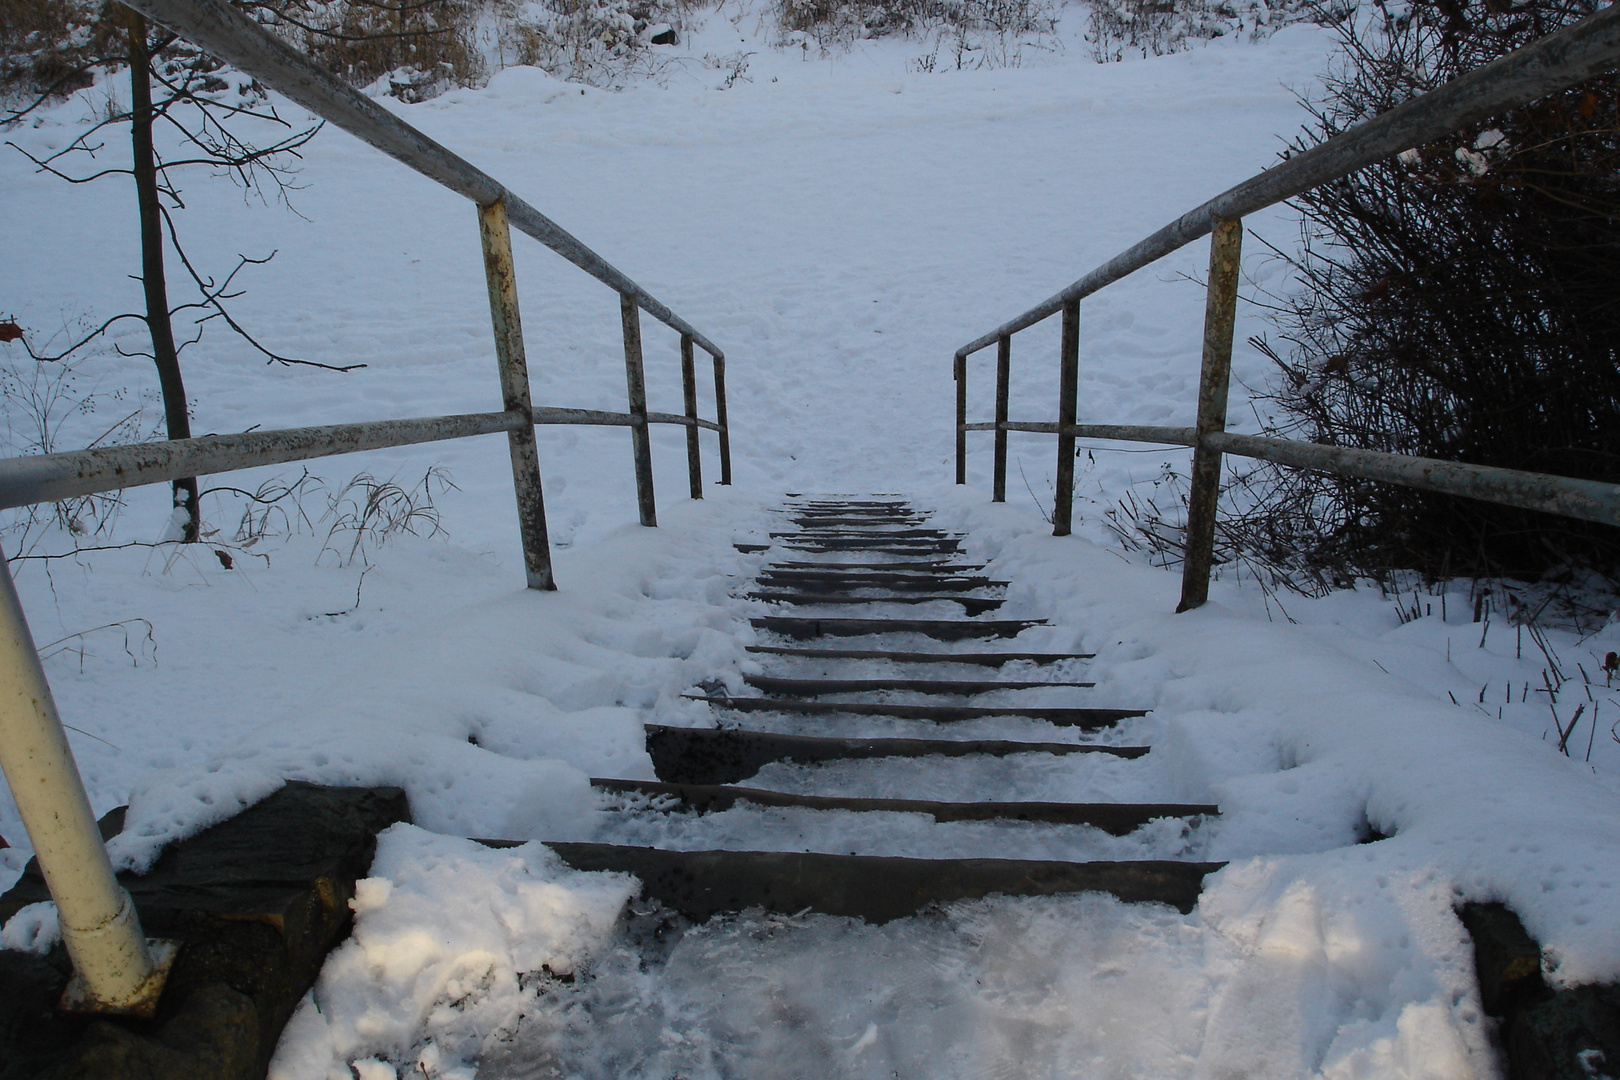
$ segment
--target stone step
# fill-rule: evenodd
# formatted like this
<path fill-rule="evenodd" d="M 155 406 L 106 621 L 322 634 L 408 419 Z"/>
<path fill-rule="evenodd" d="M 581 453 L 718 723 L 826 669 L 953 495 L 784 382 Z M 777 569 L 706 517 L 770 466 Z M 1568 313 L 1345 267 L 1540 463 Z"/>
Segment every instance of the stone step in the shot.
<path fill-rule="evenodd" d="M 963 536 L 934 529 L 907 528 L 903 529 L 866 530 L 848 529 L 804 529 L 791 532 L 773 532 L 768 535 L 774 539 L 802 540 L 806 539 L 823 540 L 848 539 L 877 539 L 885 541 L 942 540 L 960 540 Z"/>
<path fill-rule="evenodd" d="M 925 516 L 893 514 L 866 516 L 845 516 L 830 514 L 801 514 L 787 520 L 802 527 L 851 527 L 864 528 L 876 526 L 905 525 L 924 526 L 929 519 Z"/>
<path fill-rule="evenodd" d="M 822 539 L 811 538 L 800 541 L 780 540 L 773 545 L 788 551 L 823 553 L 858 551 L 870 553 L 902 555 L 932 554 L 953 555 L 962 553 L 958 540 L 905 539 L 887 540 L 865 537 L 842 537 Z"/>
<path fill-rule="evenodd" d="M 764 568 L 765 572 L 781 570 L 841 571 L 845 570 L 890 572 L 901 571 L 920 573 L 943 573 L 953 576 L 966 572 L 985 569 L 985 564 L 960 564 L 938 559 L 929 558 L 906 561 L 864 562 L 838 562 L 790 560 L 772 564 Z"/>
<path fill-rule="evenodd" d="M 818 591 L 846 591 L 876 589 L 887 589 L 899 591 L 965 591 L 1005 587 L 1008 582 L 975 575 L 945 575 L 917 573 L 854 572 L 850 573 L 766 568 L 758 576 L 758 584 L 765 587 L 808 586 Z"/>
<path fill-rule="evenodd" d="M 1022 690 L 1054 687 L 1073 688 L 1091 688 L 1094 682 L 1050 682 L 991 680 L 940 680 L 897 678 L 855 679 L 831 678 L 799 678 L 762 675 L 744 675 L 744 682 L 767 694 L 813 697 L 832 693 L 857 693 L 883 691 L 904 691 L 928 694 L 968 696 L 1000 690 Z"/>
<path fill-rule="evenodd" d="M 1027 860 L 973 859 L 934 860 L 793 852 L 679 851 L 585 843 L 548 844 L 568 866 L 584 871 L 613 871 L 633 874 L 641 880 L 643 897 L 655 899 L 692 921 L 702 921 L 721 913 L 756 908 L 788 914 L 811 911 L 881 923 L 911 915 L 931 905 L 994 895 L 1045 896 L 1079 892 L 1103 892 L 1129 902 L 1165 903 L 1186 914 L 1196 906 L 1203 878 L 1225 864 L 1157 861 L 1068 863 Z"/>
<path fill-rule="evenodd" d="M 836 593 L 758 591 L 744 594 L 749 599 L 800 606 L 815 605 L 884 604 L 920 604 L 936 602 L 951 602 L 960 605 L 968 615 L 976 615 L 1004 606 L 1005 598 L 993 597 L 977 597 L 954 594 L 931 595 L 927 594 L 900 594 L 888 596 L 849 596 Z"/>
<path fill-rule="evenodd" d="M 691 700 L 699 700 L 736 712 L 774 712 L 811 715 L 879 716 L 946 723 L 997 717 L 1012 717 L 1044 720 L 1058 726 L 1095 730 L 1112 726 L 1121 720 L 1145 715 L 1145 710 L 1043 706 L 1007 707 L 925 704 L 820 702 L 788 699 L 694 695 L 682 695 Z"/>
<path fill-rule="evenodd" d="M 1202 804 L 1177 804 L 1113 803 L 1091 804 L 1048 802 L 961 802 L 810 795 L 724 785 L 680 784 L 652 781 L 591 778 L 591 784 L 600 790 L 677 799 L 681 808 L 704 813 L 727 810 L 740 801 L 760 806 L 837 811 L 914 813 L 930 815 L 938 822 L 1009 820 L 1090 826 L 1116 836 L 1124 836 L 1153 820 L 1168 817 L 1199 817 L 1219 815 L 1219 806 Z"/>
<path fill-rule="evenodd" d="M 906 513 L 926 516 L 931 515 L 932 511 L 921 509 L 904 501 L 876 503 L 868 502 L 862 503 L 815 501 L 790 502 L 770 509 L 779 513 L 857 513 L 861 514 L 882 513 Z"/>
<path fill-rule="evenodd" d="M 861 636 L 897 633 L 917 633 L 939 640 L 956 640 L 997 637 L 1012 637 L 1032 627 L 1045 625 L 1045 620 L 989 620 L 841 619 L 786 616 L 762 616 L 749 620 L 755 628 L 799 639 L 827 636 Z"/>
<path fill-rule="evenodd" d="M 686 728 L 646 725 L 646 746 L 659 779 L 671 783 L 730 784 L 752 777 L 765 765 L 784 760 L 804 764 L 857 759 L 986 756 L 1002 757 L 1026 753 L 1054 754 L 1097 753 L 1126 758 L 1146 756 L 1151 747 L 1002 740 L 960 740 L 892 738 L 846 738 L 795 735 L 734 729 Z"/>
<path fill-rule="evenodd" d="M 761 645 L 745 646 L 747 652 L 765 655 L 774 655 L 806 659 L 844 659 L 889 661 L 901 663 L 954 663 L 998 667 L 1008 662 L 1019 661 L 1048 665 L 1071 659 L 1082 660 L 1093 659 L 1095 654 L 1022 653 L 1004 652 L 972 653 L 923 652 L 888 650 L 857 650 Z"/>

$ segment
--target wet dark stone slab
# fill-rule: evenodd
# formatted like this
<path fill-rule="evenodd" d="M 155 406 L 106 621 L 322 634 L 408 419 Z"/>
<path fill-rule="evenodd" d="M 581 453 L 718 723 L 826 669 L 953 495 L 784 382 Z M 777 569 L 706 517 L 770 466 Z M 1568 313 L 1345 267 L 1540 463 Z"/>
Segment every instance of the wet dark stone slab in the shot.
<path fill-rule="evenodd" d="M 1068 863 L 1027 860 L 973 859 L 937 860 L 793 852 L 679 851 L 585 843 L 548 844 L 575 870 L 631 872 L 643 881 L 643 894 L 698 922 L 720 913 L 755 908 L 791 914 L 807 910 L 881 923 L 912 915 L 933 904 L 992 896 L 1045 896 L 1078 892 L 1106 892 L 1128 902 L 1162 902 L 1188 913 L 1196 904 L 1204 877 L 1225 864 L 1164 861 Z"/>
<path fill-rule="evenodd" d="M 762 806 L 864 812 L 924 813 L 938 822 L 1003 820 L 1085 825 L 1116 835 L 1126 835 L 1153 820 L 1168 817 L 1210 817 L 1220 814 L 1217 804 L 1082 803 L 1011 801 L 973 802 L 810 795 L 722 785 L 702 785 L 602 778 L 593 778 L 590 783 L 600 790 L 676 799 L 680 808 L 706 813 L 726 810 L 741 802 Z"/>
<path fill-rule="evenodd" d="M 1546 983 L 1541 972 L 1541 949 L 1512 910 L 1500 903 L 1470 903 L 1457 911 L 1474 942 L 1475 964 L 1484 1010 L 1498 1021 L 1497 1040 L 1508 1080 L 1587 1080 L 1620 1074 L 1620 985 L 1596 984 L 1553 991 Z"/>
<path fill-rule="evenodd" d="M 826 636 L 868 636 L 895 633 L 915 633 L 939 640 L 959 640 L 1013 637 L 1027 629 L 1045 624 L 1043 620 L 967 620 L 819 618 L 784 616 L 764 616 L 750 619 L 750 624 L 757 629 L 800 640 Z"/>
<path fill-rule="evenodd" d="M 646 746 L 660 780 L 675 783 L 728 785 L 752 776 L 767 764 L 783 760 L 806 764 L 831 761 L 891 757 L 916 757 L 1007 756 L 1024 753 L 1070 754 L 1075 753 L 1100 753 L 1132 759 L 1149 753 L 1149 747 L 991 740 L 959 740 L 887 738 L 833 738 L 726 729 L 695 729 L 646 725 Z"/>
<path fill-rule="evenodd" d="M 292 782 L 251 808 L 166 850 L 146 876 L 119 875 L 134 900 L 147 936 L 180 940 L 182 947 L 153 1021 L 67 1016 L 54 1010 L 71 969 L 60 945 L 44 958 L 0 951 L 0 1080 L 248 1080 L 263 1077 L 283 1027 L 317 975 L 327 953 L 349 933 L 354 883 L 368 873 L 379 830 L 410 817 L 405 795 L 397 788 L 337 788 Z M 0 921 L 30 903 L 50 898 L 33 861 L 15 886 L 0 898 Z M 117 810 L 103 821 L 104 832 L 118 832 L 123 815 Z"/>

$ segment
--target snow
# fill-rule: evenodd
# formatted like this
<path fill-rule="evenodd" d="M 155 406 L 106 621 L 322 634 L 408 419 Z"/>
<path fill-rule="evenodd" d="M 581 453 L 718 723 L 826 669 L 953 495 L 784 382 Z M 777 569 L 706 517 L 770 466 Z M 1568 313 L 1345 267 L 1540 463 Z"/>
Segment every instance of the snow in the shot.
<path fill-rule="evenodd" d="M 1173 616 L 1179 579 L 1112 544 L 1101 513 L 1186 452 L 1095 447 L 1083 463 L 1076 536 L 1050 537 L 1051 439 L 1013 434 L 1009 504 L 989 504 L 990 439 L 972 436 L 967 489 L 951 487 L 952 351 L 1268 161 L 1304 116 L 1291 96 L 1322 68 L 1329 38 L 1306 27 L 1147 61 L 1095 66 L 1077 45 L 1022 68 L 916 73 L 900 40 L 821 60 L 760 47 L 747 23 L 712 15 L 691 50 L 754 49 L 746 75 L 722 92 L 714 69 L 610 94 L 520 68 L 401 111 L 591 244 L 726 349 L 737 485 L 722 490 L 705 434 L 706 499 L 685 500 L 681 432 L 654 432 L 660 528 L 639 529 L 625 432 L 553 428 L 538 432 L 560 592 L 524 591 L 505 447 L 493 437 L 311 463 L 324 482 L 256 544 L 236 535 L 239 499 L 207 496 L 212 542 L 199 552 L 136 547 L 12 565 L 96 812 L 131 806 L 114 858 L 141 868 L 168 842 L 227 817 L 288 779 L 405 787 L 415 823 L 389 830 L 357 902 L 357 926 L 284 1036 L 275 1077 L 816 1076 L 1494 1077 L 1459 901 L 1504 900 L 1538 940 L 1555 986 L 1620 978 L 1620 745 L 1603 730 L 1620 712 L 1599 670 L 1620 625 L 1588 638 L 1550 630 L 1543 648 L 1502 617 L 1481 625 L 1459 591 L 1407 622 L 1373 589 L 1304 601 L 1224 578 L 1203 610 Z M 995 699 L 1148 709 L 1104 733 L 1008 717 L 950 723 L 748 714 L 748 725 L 798 731 L 1154 745 L 1138 760 L 1101 754 L 767 766 L 750 786 L 892 797 L 1219 802 L 1219 820 L 1158 822 L 1123 839 L 1078 827 L 738 808 L 705 817 L 654 812 L 590 792 L 589 776 L 653 777 L 639 725 L 711 726 L 713 711 L 682 696 L 709 679 L 745 695 L 744 673 L 807 674 L 819 667 L 746 652 L 766 604 L 741 597 L 767 557 L 733 549 L 779 528 L 783 491 L 900 491 L 967 536 L 965 561 L 1013 584 L 997 617 L 1051 620 L 1001 648 L 1098 654 L 1060 667 L 944 668 L 939 676 L 1097 682 L 1095 688 L 1001 692 Z M 271 368 L 216 330 L 184 356 L 198 432 L 485 410 L 498 403 L 472 209 L 339 131 L 309 145 L 292 213 L 194 175 L 179 226 L 203 265 L 279 251 L 247 277 L 236 311 L 283 352 L 365 369 L 345 375 Z M 656 938 L 644 916 L 620 918 L 632 881 L 567 870 L 539 844 L 491 850 L 465 837 L 935 854 L 1228 860 L 1190 916 L 1088 896 L 955 904 L 886 926 L 748 913 Z M 7 228 L 0 311 L 43 333 L 134 304 L 128 192 L 114 181 L 70 188 L 0 156 Z M 1187 424 L 1196 387 L 1205 255 L 1195 246 L 1085 302 L 1081 420 Z M 623 408 L 616 300 L 603 288 L 521 239 L 517 268 L 537 404 Z M 435 465 L 455 482 L 433 500 L 446 535 L 371 538 L 356 556 L 323 512 L 355 472 L 412 485 Z M 62 414 L 64 445 L 96 437 L 151 385 L 144 361 L 107 352 L 84 361 L 80 383 L 102 393 L 90 415 Z M 1057 327 L 1041 325 L 1013 342 L 1012 416 L 1052 418 Z M 1541 673 L 1579 664 L 1590 709 L 1560 755 Z M 680 408 L 674 335 L 644 319 L 651 408 Z M 162 490 L 130 491 L 111 542 L 159 540 L 171 512 Z M 9 135 L 34 151 L 62 143 L 102 88 Z M 0 797 L 0 886 L 29 854 L 12 804 Z M 27 911 L 3 930 L 6 948 L 38 948 L 53 937 L 48 911 Z M 1288 282 L 1251 239 L 1244 294 Z M 1291 244 L 1298 222 L 1281 208 L 1247 223 L 1272 243 Z M 969 362 L 974 420 L 989 414 L 988 353 Z M 1266 378 L 1265 358 L 1240 343 L 1233 365 L 1244 386 Z M 35 555 L 72 546 L 62 531 L 40 524 L 22 542 Z M 843 677 L 895 675 L 894 665 L 852 663 Z M 1245 306 L 1238 341 L 1267 326 Z M 14 446 L 31 419 L 10 400 Z M 250 490 L 285 469 L 228 479 Z"/>

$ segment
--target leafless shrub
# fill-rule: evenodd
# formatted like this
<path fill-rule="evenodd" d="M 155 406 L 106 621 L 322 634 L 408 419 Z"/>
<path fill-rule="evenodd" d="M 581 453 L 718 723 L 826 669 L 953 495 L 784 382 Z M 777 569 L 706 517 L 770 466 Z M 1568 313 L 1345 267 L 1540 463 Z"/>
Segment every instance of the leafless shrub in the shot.
<path fill-rule="evenodd" d="M 778 0 L 773 12 L 782 43 L 825 52 L 848 47 L 859 40 L 896 36 L 928 40 L 933 48 L 910 63 L 914 70 L 931 71 L 943 68 L 1016 66 L 1026 49 L 1056 49 L 1054 34 L 1060 6 L 1055 0 Z"/>
<path fill-rule="evenodd" d="M 1340 22 L 1356 4 L 1351 0 L 1322 3 L 1317 0 L 1283 0 L 1273 4 L 1262 0 L 1088 0 L 1089 14 L 1086 36 L 1094 58 L 1101 62 L 1121 61 L 1128 56 L 1159 56 L 1182 51 L 1197 43 L 1233 35 L 1252 40 L 1262 39 L 1282 26 L 1301 21 Z"/>
<path fill-rule="evenodd" d="M 1620 275 L 1620 77 L 1609 75 L 1490 120 L 1306 194 L 1297 201 L 1304 214 L 1302 255 L 1286 254 L 1303 286 L 1274 312 L 1281 342 L 1254 341 L 1276 363 L 1281 379 L 1258 399 L 1268 433 L 1331 444 L 1614 482 L 1620 479 Z M 1612 577 L 1620 568 L 1612 528 L 1384 484 L 1267 466 L 1257 469 L 1269 514 L 1259 540 L 1322 572 L 1381 577 L 1393 569 L 1413 568 L 1433 576 L 1537 578 L 1589 565 Z M 1534 0 L 1509 8 L 1422 4 L 1402 16 L 1343 25 L 1344 61 L 1329 77 L 1305 147 L 1597 9 L 1596 0 Z"/>
<path fill-rule="evenodd" d="M 392 537 L 403 534 L 435 536 L 444 533 L 435 499 L 456 487 L 447 469 L 434 465 L 409 487 L 394 477 L 381 479 L 366 471 L 335 487 L 305 469 L 296 477 L 272 476 L 253 490 L 231 487 L 213 487 L 202 494 L 240 500 L 242 508 L 232 543 L 243 551 L 251 550 L 274 538 L 307 534 L 321 537 L 321 556 L 331 555 L 344 567 L 356 561 L 370 565 L 369 551 L 382 546 Z"/>
<path fill-rule="evenodd" d="M 156 394 L 136 392 L 108 377 L 104 367 L 111 349 L 86 349 L 54 361 L 40 361 L 30 354 L 28 341 L 20 333 L 14 341 L 0 345 L 0 436 L 6 456 L 27 456 L 137 442 L 153 437 L 158 429 L 152 416 Z M 79 538 L 108 532 L 123 505 L 122 492 L 109 492 L 16 509 L 1 530 L 14 552 L 28 549 L 41 527 L 54 525 Z M 47 354 L 58 340 L 80 337 L 88 321 L 75 317 L 37 345 Z"/>
<path fill-rule="evenodd" d="M 678 44 L 697 7 L 682 0 L 544 0 L 539 4 L 495 6 L 494 41 L 502 63 L 535 66 L 566 80 L 611 89 L 647 79 L 657 79 L 678 62 L 659 47 Z"/>
<path fill-rule="evenodd" d="M 447 471 L 436 466 L 427 470 L 419 481 L 407 488 L 390 478 L 382 481 L 368 473 L 359 474 L 335 492 L 328 494 L 328 509 L 316 524 L 327 529 L 321 552 L 334 554 L 341 566 L 358 561 L 369 566 L 369 548 L 382 547 L 391 537 L 402 534 L 434 536 L 443 532 L 434 498 L 454 488 Z"/>

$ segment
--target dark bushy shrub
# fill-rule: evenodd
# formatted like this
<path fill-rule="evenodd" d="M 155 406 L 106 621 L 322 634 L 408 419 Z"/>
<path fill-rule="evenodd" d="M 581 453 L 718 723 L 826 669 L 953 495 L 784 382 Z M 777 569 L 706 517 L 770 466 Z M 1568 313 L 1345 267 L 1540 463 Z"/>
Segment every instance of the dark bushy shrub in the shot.
<path fill-rule="evenodd" d="M 1258 403 L 1273 433 L 1314 441 L 1613 482 L 1620 481 L 1620 77 L 1610 75 L 1422 147 L 1302 196 L 1304 253 L 1291 258 L 1304 286 L 1275 315 L 1283 345 L 1256 341 L 1277 363 L 1283 380 Z M 1620 539 L 1612 528 L 1381 484 L 1264 467 L 1247 478 L 1267 512 L 1245 518 L 1248 545 L 1279 561 L 1364 572 L 1406 567 L 1434 574 L 1535 576 L 1576 564 L 1613 576 L 1620 567 Z M 1329 78 L 1304 148 L 1597 10 L 1596 0 L 1490 1 L 1422 0 L 1410 8 L 1344 24 L 1344 62 Z"/>

